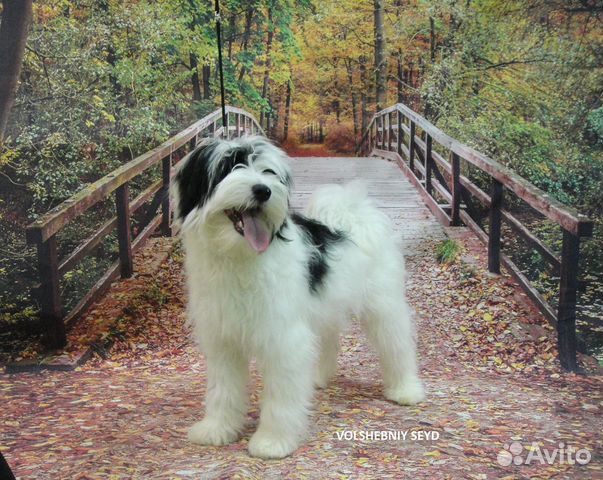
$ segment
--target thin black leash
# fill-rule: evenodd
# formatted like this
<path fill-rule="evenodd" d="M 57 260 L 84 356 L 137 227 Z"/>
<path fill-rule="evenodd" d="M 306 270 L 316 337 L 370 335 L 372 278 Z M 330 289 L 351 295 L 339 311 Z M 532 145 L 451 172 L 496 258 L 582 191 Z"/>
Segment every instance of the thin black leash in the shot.
<path fill-rule="evenodd" d="M 222 120 L 223 126 L 225 130 L 224 135 L 228 136 L 227 128 L 228 128 L 226 112 L 225 101 L 224 74 L 223 73 L 222 47 L 221 32 L 221 24 L 220 9 L 219 0 L 215 0 L 215 8 L 216 30 L 218 50 L 218 60 L 220 84 L 221 105 L 222 115 Z"/>

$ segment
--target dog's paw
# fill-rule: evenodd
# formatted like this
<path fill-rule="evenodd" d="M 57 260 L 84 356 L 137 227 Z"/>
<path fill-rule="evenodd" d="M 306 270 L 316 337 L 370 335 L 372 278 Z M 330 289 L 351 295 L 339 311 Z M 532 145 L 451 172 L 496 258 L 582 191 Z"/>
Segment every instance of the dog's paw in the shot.
<path fill-rule="evenodd" d="M 328 384 L 329 384 L 331 379 L 331 375 L 326 375 L 319 372 L 315 375 L 314 382 L 314 384 L 315 388 L 319 389 L 323 389 L 327 388 Z"/>
<path fill-rule="evenodd" d="M 386 388 L 384 394 L 387 399 L 395 402 L 401 405 L 413 405 L 425 400 L 425 394 L 423 386 L 419 379 L 415 379 L 394 387 Z"/>
<path fill-rule="evenodd" d="M 214 420 L 205 418 L 201 421 L 196 423 L 189 428 L 187 436 L 189 440 L 193 443 L 201 445 L 211 445 L 216 446 L 223 445 L 234 442 L 238 439 L 238 432 L 234 429 L 224 425 Z"/>
<path fill-rule="evenodd" d="M 296 440 L 290 438 L 286 438 L 268 434 L 258 431 L 250 438 L 248 449 L 250 456 L 266 459 L 278 459 L 286 457 L 295 451 L 298 445 Z"/>

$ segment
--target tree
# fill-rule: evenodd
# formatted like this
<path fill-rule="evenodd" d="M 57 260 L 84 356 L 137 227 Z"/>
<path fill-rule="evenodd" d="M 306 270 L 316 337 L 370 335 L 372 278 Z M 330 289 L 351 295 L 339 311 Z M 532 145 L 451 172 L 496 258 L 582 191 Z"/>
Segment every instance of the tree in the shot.
<path fill-rule="evenodd" d="M 375 51 L 376 97 L 376 110 L 378 111 L 385 107 L 387 82 L 387 62 L 385 50 L 384 4 L 384 0 L 374 0 L 374 17 L 375 39 Z"/>
<path fill-rule="evenodd" d="M 9 0 L 2 0 L 2 20 L 0 26 L 0 144 L 3 140 L 11 109 L 15 98 L 25 50 L 29 27 L 32 16 L 32 0 L 23 0 L 19 1 Z"/>

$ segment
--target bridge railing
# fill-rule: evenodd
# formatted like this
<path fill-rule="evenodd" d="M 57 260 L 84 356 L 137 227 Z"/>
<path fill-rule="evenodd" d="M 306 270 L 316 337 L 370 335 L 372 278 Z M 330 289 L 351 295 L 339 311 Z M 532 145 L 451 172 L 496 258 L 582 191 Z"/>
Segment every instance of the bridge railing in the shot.
<path fill-rule="evenodd" d="M 424 118 L 403 104 L 396 104 L 375 114 L 363 135 L 359 149 L 364 153 L 383 157 L 396 161 L 420 193 L 429 208 L 442 224 L 453 227 L 465 223 L 488 248 L 488 267 L 490 272 L 499 274 L 502 263 L 544 315 L 557 329 L 560 362 L 565 369 L 576 370 L 576 308 L 578 281 L 578 265 L 581 238 L 592 236 L 593 222 L 573 208 L 564 205 L 505 166 L 447 135 Z M 503 221 L 517 235 L 540 254 L 560 280 L 558 307 L 556 312 L 513 261 L 501 251 L 501 237 Z M 502 206 L 505 192 L 511 192 L 528 205 L 561 227 L 564 234 L 560 258 L 546 245 L 518 218 Z M 467 207 L 474 198 L 488 210 L 488 225 L 487 233 L 470 215 Z M 460 172 L 472 166 L 489 179 L 489 192 L 484 191 Z"/>
<path fill-rule="evenodd" d="M 168 192 L 174 162 L 193 149 L 202 137 L 235 137 L 245 134 L 264 133 L 254 116 L 240 108 L 226 107 L 227 132 L 222 125 L 222 112 L 218 110 L 206 116 L 155 148 L 128 162 L 85 188 L 27 226 L 26 235 L 28 243 L 37 245 L 40 283 L 32 293 L 39 305 L 46 346 L 58 349 L 66 344 L 66 328 L 76 319 L 101 295 L 120 274 L 122 278 L 130 277 L 134 270 L 133 256 L 159 227 L 165 236 L 172 235 L 172 208 Z M 94 252 L 105 238 L 116 229 L 117 233 L 119 257 L 68 314 L 64 312 L 60 283 L 62 278 L 84 258 Z M 115 216 L 103 224 L 64 258 L 58 257 L 57 234 L 93 206 L 108 198 L 114 192 L 115 201 Z M 162 176 L 134 198 L 130 194 L 130 182 L 160 164 Z M 132 215 L 145 207 L 145 224 L 139 227 L 137 236 L 132 236 Z"/>

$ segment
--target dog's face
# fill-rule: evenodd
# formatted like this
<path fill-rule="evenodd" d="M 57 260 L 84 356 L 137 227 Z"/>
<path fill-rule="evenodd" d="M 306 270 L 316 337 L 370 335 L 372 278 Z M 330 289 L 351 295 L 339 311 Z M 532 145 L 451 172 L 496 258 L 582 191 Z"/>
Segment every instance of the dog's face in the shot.
<path fill-rule="evenodd" d="M 180 164 L 172 184 L 175 212 L 183 230 L 203 229 L 203 233 L 212 237 L 222 250 L 238 250 L 244 252 L 263 253 L 283 226 L 287 216 L 291 183 L 291 176 L 285 153 L 263 137 L 249 136 L 229 141 L 213 139 L 205 141 Z"/>

